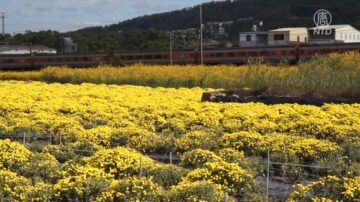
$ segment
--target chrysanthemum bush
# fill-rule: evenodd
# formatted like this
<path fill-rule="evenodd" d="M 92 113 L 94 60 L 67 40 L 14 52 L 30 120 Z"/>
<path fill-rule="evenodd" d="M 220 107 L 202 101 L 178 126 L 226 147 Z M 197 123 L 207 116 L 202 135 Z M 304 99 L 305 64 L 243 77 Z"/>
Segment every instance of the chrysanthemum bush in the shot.
<path fill-rule="evenodd" d="M 246 104 L 230 103 L 200 103 L 202 92 L 213 89 L 162 88 L 85 84 L 78 85 L 49 84 L 34 82 L 7 81 L 0 83 L 0 137 L 4 134 L 22 138 L 24 134 L 35 133 L 35 136 L 26 139 L 27 144 L 23 145 L 13 140 L 0 140 L 0 170 L 4 176 L 1 181 L 4 185 L 1 194 L 11 200 L 40 201 L 64 201 L 75 199 L 79 201 L 137 201 L 151 200 L 176 201 L 186 200 L 197 201 L 220 201 L 228 193 L 230 202 L 234 196 L 246 201 L 262 201 L 261 197 L 252 194 L 260 192 L 256 178 L 264 173 L 264 159 L 270 149 L 272 161 L 325 166 L 331 168 L 314 172 L 310 169 L 299 169 L 295 170 L 310 176 L 317 174 L 324 176 L 331 175 L 340 179 L 330 183 L 342 187 L 344 173 L 359 174 L 360 105 L 336 105 L 328 104 L 321 107 L 293 105 L 288 104 L 270 106 L 253 103 Z M 175 165 L 167 165 L 162 162 L 151 159 L 149 155 L 157 154 L 161 157 L 169 157 L 171 151 Z M 52 143 L 37 141 L 36 136 L 52 134 Z M 314 200 L 320 200 L 331 197 L 331 193 L 313 196 Z M 318 183 L 307 190 L 327 188 L 326 183 Z M 348 190 L 346 201 L 354 200 L 357 192 L 352 196 Z M 303 195 L 294 191 L 293 198 L 305 196 L 305 190 Z M 125 187 L 131 187 L 131 194 Z M 146 190 L 145 194 L 137 190 Z M 348 180 L 352 187 L 354 183 Z"/>
<path fill-rule="evenodd" d="M 29 162 L 29 158 L 31 153 L 28 149 L 19 143 L 15 142 L 13 142 L 7 139 L 8 140 L 0 140 L 0 169 L 5 169 L 14 170 L 18 169 L 23 166 L 27 163 Z"/>
<path fill-rule="evenodd" d="M 295 191 L 291 195 L 289 201 L 349 201 L 360 201 L 360 176 L 350 177 L 345 177 L 329 176 L 319 179 L 318 181 L 312 182 L 306 185 L 300 185 L 302 184 L 297 185 Z"/>

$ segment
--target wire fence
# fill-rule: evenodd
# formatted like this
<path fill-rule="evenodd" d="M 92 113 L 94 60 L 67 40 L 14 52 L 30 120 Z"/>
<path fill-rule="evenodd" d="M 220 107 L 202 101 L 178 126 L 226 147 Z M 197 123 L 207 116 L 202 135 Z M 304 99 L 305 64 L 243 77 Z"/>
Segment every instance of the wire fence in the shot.
<path fill-rule="evenodd" d="M 294 185 L 299 184 L 307 184 L 312 181 L 319 179 L 322 175 L 316 171 L 329 171 L 335 169 L 337 165 L 327 166 L 323 166 L 308 164 L 285 162 L 271 162 L 271 154 L 268 150 L 268 155 L 266 159 L 259 160 L 255 162 L 256 164 L 266 166 L 266 171 L 260 176 L 256 177 L 256 179 L 262 187 L 263 193 L 268 199 L 268 201 L 286 201 L 291 193 L 294 191 Z M 67 139 L 60 134 L 48 134 L 26 133 L 20 134 L 6 134 L 0 135 L 0 139 L 8 139 L 16 141 L 31 149 L 35 145 L 40 142 L 45 143 L 45 145 L 65 145 L 73 142 L 67 142 Z M 158 162 L 177 165 L 181 162 L 181 158 L 172 152 L 164 154 L 143 154 Z M 91 155 L 96 153 L 96 150 L 82 149 L 61 148 L 59 149 L 65 152 L 73 152 L 79 155 Z M 142 155 L 140 160 L 139 175 L 140 177 L 144 175 L 143 157 Z M 306 172 L 295 172 L 294 168 L 312 168 L 312 173 Z M 229 201 L 229 194 L 224 192 L 224 200 L 225 202 Z M 241 195 L 238 194 L 233 196 L 241 201 Z M 289 176 L 296 176 L 296 180 L 293 179 Z M 280 166 L 281 168 L 275 167 Z"/>

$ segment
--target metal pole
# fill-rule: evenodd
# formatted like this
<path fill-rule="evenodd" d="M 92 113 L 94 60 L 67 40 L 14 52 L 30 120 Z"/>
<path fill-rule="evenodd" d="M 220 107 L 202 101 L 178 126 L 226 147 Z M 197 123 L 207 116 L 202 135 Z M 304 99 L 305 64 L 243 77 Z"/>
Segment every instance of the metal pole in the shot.
<path fill-rule="evenodd" d="M 201 65 L 205 64 L 204 63 L 203 52 L 203 18 L 202 14 L 203 15 L 202 7 L 200 4 L 200 53 Z"/>
<path fill-rule="evenodd" d="M 173 57 L 172 42 L 172 34 L 171 31 L 169 35 L 170 37 L 170 41 L 169 39 L 170 45 L 169 44 L 170 49 L 170 64 L 173 65 Z"/>
<path fill-rule="evenodd" d="M 140 161 L 140 171 L 139 176 L 142 177 L 143 167 L 143 156 L 141 156 Z"/>
<path fill-rule="evenodd" d="M 171 165 L 173 161 L 172 156 L 172 152 L 170 152 L 169 157 L 169 161 L 170 165 Z"/>
<path fill-rule="evenodd" d="M 266 195 L 269 202 L 269 192 L 270 176 L 270 149 L 268 149 L 267 156 L 267 174 L 266 178 L 267 176 L 266 181 Z"/>
<path fill-rule="evenodd" d="M 3 12 L 1 12 L 2 22 L 2 35 L 5 35 L 5 13 Z"/>

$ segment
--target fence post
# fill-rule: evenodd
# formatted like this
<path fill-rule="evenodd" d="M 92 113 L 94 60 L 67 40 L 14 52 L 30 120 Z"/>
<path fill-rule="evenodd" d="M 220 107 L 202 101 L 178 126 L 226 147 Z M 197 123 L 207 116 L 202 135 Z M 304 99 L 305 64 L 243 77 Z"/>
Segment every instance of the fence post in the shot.
<path fill-rule="evenodd" d="M 62 142 L 62 137 L 60 133 L 59 135 L 59 143 L 61 146 Z"/>
<path fill-rule="evenodd" d="M 226 191 L 224 194 L 224 201 L 227 202 L 228 202 L 228 193 Z"/>
<path fill-rule="evenodd" d="M 23 143 L 25 146 L 26 142 L 26 133 L 24 131 L 23 136 Z"/>
<path fill-rule="evenodd" d="M 52 144 L 52 133 L 50 133 L 50 135 L 49 142 L 51 146 Z"/>
<path fill-rule="evenodd" d="M 142 177 L 143 167 L 143 156 L 141 156 L 140 161 L 140 171 L 139 176 Z"/>
<path fill-rule="evenodd" d="M 267 154 L 267 169 L 266 184 L 266 195 L 268 202 L 269 200 L 269 192 L 270 176 L 270 149 L 268 149 Z"/>
<path fill-rule="evenodd" d="M 169 162 L 171 166 L 173 161 L 172 152 L 170 152 L 169 157 Z"/>

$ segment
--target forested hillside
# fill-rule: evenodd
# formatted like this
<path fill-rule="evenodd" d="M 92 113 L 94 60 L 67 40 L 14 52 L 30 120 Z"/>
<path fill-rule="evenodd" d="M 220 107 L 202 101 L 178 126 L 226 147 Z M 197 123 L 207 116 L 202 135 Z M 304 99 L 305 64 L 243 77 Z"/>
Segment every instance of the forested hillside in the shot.
<path fill-rule="evenodd" d="M 219 1 L 203 4 L 204 22 L 215 21 L 232 21 L 236 22 L 232 27 L 237 27 L 241 30 L 248 30 L 250 25 L 253 21 L 260 20 L 264 21 L 264 29 L 269 29 L 287 26 L 313 26 L 313 15 L 319 9 L 328 9 L 333 15 L 335 24 L 351 24 L 356 27 L 360 27 L 360 17 L 358 14 L 360 11 L 360 1 L 356 0 L 267 0 L 229 0 L 225 1 Z M 116 31 L 134 29 L 157 29 L 170 30 L 181 29 L 198 26 L 199 6 L 195 7 L 169 12 L 139 17 L 115 24 L 103 27 L 94 27 L 84 29 L 80 31 Z"/>
<path fill-rule="evenodd" d="M 67 33 L 60 33 L 52 31 L 38 32 L 30 32 L 23 34 L 18 34 L 13 37 L 9 35 L 5 36 L 0 36 L 0 42 L 5 41 L 16 44 L 32 42 L 34 44 L 41 44 L 56 48 L 60 37 L 65 36 L 72 37 L 79 46 L 79 51 L 84 52 L 105 52 L 135 50 L 143 50 L 168 49 L 168 31 L 190 28 L 195 28 L 199 27 L 199 6 L 179 10 L 139 17 L 103 27 L 91 27 Z M 309 27 L 313 26 L 313 15 L 319 9 L 323 8 L 329 10 L 333 15 L 333 24 L 349 24 L 360 29 L 360 1 L 356 0 L 246 0 L 228 0 L 226 1 L 218 1 L 203 4 L 204 23 L 209 22 L 233 21 L 234 23 L 225 29 L 229 34 L 228 41 L 237 44 L 238 34 L 242 31 L 249 31 L 254 22 L 263 21 L 265 26 L 260 29 L 267 30 L 281 27 L 300 26 L 304 26 Z"/>

